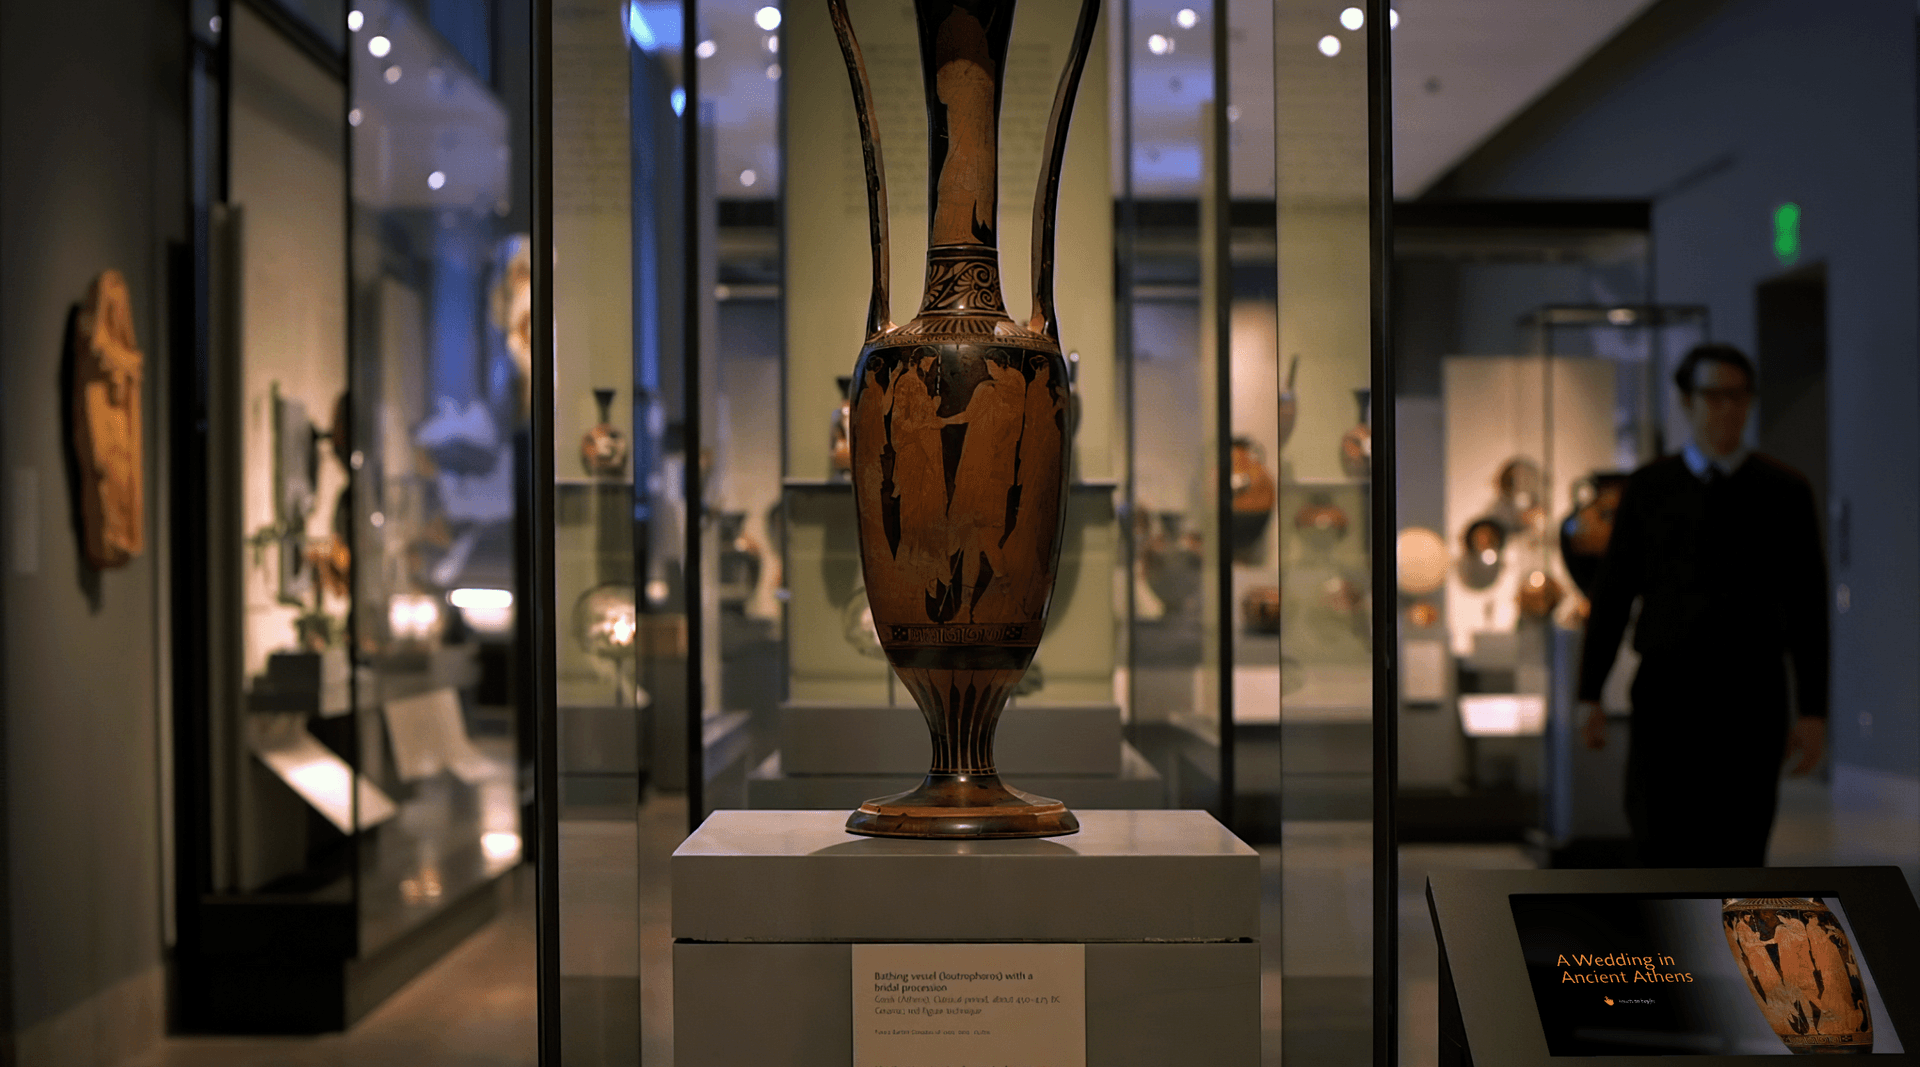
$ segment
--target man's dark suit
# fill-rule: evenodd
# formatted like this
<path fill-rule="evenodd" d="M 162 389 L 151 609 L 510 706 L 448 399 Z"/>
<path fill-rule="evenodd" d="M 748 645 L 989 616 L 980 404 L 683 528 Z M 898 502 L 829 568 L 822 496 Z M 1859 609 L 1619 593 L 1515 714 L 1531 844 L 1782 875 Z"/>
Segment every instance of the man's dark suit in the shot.
<path fill-rule="evenodd" d="M 1825 566 L 1817 510 L 1808 482 L 1791 468 L 1756 453 L 1729 474 L 1702 479 L 1676 454 L 1635 471 L 1623 493 L 1588 623 L 1579 684 L 1580 699 L 1597 701 L 1638 598 L 1641 604 L 1633 642 L 1643 661 L 1634 680 L 1626 788 L 1626 808 L 1642 864 L 1650 866 L 1762 866 L 1774 817 L 1788 725 L 1788 655 L 1800 716 L 1826 717 L 1829 656 Z"/>

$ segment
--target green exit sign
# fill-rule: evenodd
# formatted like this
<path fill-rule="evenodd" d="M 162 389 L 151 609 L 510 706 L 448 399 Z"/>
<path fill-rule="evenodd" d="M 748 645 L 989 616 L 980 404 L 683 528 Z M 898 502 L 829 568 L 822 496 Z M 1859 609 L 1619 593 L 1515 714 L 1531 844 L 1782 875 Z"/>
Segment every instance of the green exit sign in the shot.
<path fill-rule="evenodd" d="M 1773 211 L 1773 238 L 1772 245 L 1775 256 L 1784 265 L 1790 265 L 1799 259 L 1801 248 L 1801 231 L 1802 211 L 1798 204 L 1788 202 L 1780 205 Z"/>

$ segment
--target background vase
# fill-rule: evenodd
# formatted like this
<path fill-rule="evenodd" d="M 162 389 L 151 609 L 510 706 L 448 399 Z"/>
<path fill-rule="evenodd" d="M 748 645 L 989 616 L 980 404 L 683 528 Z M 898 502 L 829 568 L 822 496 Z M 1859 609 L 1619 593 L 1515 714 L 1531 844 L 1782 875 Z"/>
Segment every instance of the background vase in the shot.
<path fill-rule="evenodd" d="M 1569 574 L 1583 594 L 1592 595 L 1612 532 L 1616 513 L 1628 478 L 1627 474 L 1595 472 L 1576 485 L 1574 490 L 1575 508 L 1560 524 L 1560 544 L 1563 560 Z"/>
<path fill-rule="evenodd" d="M 1264 450 L 1251 437 L 1239 436 L 1231 441 L 1231 521 L 1230 538 L 1235 555 L 1245 554 L 1257 547 L 1277 506 L 1276 484 L 1265 463 Z"/>
<path fill-rule="evenodd" d="M 581 451 L 583 467 L 588 475 L 594 477 L 618 477 L 625 474 L 629 451 L 629 444 L 624 433 L 612 425 L 610 419 L 610 406 L 615 394 L 614 389 L 594 389 L 593 394 L 599 410 L 599 421 L 582 436 Z"/>
<path fill-rule="evenodd" d="M 1252 588 L 1243 598 L 1241 604 L 1243 622 L 1248 633 L 1279 634 L 1281 629 L 1281 588 L 1274 585 L 1263 585 Z"/>
<path fill-rule="evenodd" d="M 830 428 L 829 454 L 831 479 L 845 482 L 851 475 L 851 450 L 850 441 L 851 407 L 849 392 L 852 380 L 850 376 L 840 376 L 836 380 L 842 398 L 835 409 Z"/>
<path fill-rule="evenodd" d="M 995 770 L 992 739 L 1005 702 L 1030 664 L 1041 637 L 1058 565 L 1070 460 L 1071 385 L 1053 306 L 1053 231 L 1066 127 L 1097 17 L 1098 0 L 1085 0 L 1049 123 L 1034 217 L 1033 312 L 1024 324 L 1011 320 L 1002 302 L 996 234 L 998 115 L 1014 0 L 916 0 L 930 135 L 930 213 L 925 290 L 918 315 L 903 327 L 890 322 L 884 174 L 872 94 L 843 0 L 830 0 L 829 8 L 852 81 L 866 167 L 873 255 L 873 286 L 866 331 L 851 390 L 852 474 L 863 575 L 878 637 L 896 673 L 921 709 L 933 738 L 933 759 L 924 783 L 911 791 L 866 802 L 846 823 L 857 834 L 918 837 L 1026 837 L 1074 833 L 1079 823 L 1063 803 L 1006 787 Z"/>
<path fill-rule="evenodd" d="M 1343 472 L 1350 478 L 1363 480 L 1370 477 L 1371 467 L 1370 388 L 1359 388 L 1354 391 L 1359 411 L 1359 423 L 1343 435 L 1340 444 L 1340 461 Z"/>
<path fill-rule="evenodd" d="M 1822 899 L 1813 897 L 1723 898 L 1722 922 L 1727 942 L 1749 990 L 1773 1030 L 1792 1053 L 1868 1053 L 1873 1045 L 1873 1024 L 1862 977 L 1846 931 Z"/>

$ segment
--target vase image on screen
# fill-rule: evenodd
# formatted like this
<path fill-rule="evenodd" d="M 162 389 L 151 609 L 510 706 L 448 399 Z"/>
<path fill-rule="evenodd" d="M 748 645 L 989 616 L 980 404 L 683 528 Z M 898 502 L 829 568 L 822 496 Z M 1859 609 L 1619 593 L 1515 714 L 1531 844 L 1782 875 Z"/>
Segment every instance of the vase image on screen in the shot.
<path fill-rule="evenodd" d="M 1789 1050 L 1800 1053 L 1871 1052 L 1873 1044 L 1873 1023 L 1863 981 L 1850 940 L 1824 902 L 1818 897 L 1771 898 L 1726 898 L 1723 902 L 1723 925 L 1727 943 L 1767 1021 Z"/>
<path fill-rule="evenodd" d="M 1556 1057 L 1644 1055 L 1703 1055 L 1890 1054 L 1904 1051 L 1840 900 L 1830 895 L 1721 897 L 1639 896 L 1628 894 L 1517 894 L 1509 898 L 1549 1053 Z"/>

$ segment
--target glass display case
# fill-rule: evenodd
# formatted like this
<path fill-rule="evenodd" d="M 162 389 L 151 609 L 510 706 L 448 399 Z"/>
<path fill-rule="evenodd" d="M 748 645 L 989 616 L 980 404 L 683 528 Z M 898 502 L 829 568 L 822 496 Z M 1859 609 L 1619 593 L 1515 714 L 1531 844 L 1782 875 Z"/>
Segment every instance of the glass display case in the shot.
<path fill-rule="evenodd" d="M 179 736 L 180 1020 L 191 1029 L 317 1031 L 346 1027 L 497 910 L 506 875 L 522 860 L 524 763 L 515 650 L 517 483 L 526 471 L 529 247 L 512 226 L 508 111 L 490 85 L 483 19 L 463 55 L 444 34 L 475 26 L 431 20 L 407 3 L 371 2 L 329 18 L 323 35 L 298 11 L 241 5 L 196 27 L 223 77 L 203 98 L 224 110 L 224 140 L 207 141 L 206 244 L 205 452 L 187 455 L 205 475 L 208 599 L 191 604 L 208 639 L 206 701 L 182 708 Z"/>
<path fill-rule="evenodd" d="M 564 993 L 556 1045 L 586 1063 L 671 1054 L 673 963 L 664 892 L 672 846 L 716 812 L 851 809 L 913 785 L 927 769 L 927 726 L 886 658 L 864 585 L 852 478 L 854 373 L 874 260 L 862 139 L 828 6 L 631 2 L 610 20 L 603 5 L 556 0 L 550 26 L 553 295 L 552 493 L 559 775 L 555 977 Z M 1299 1048 L 1364 1049 L 1371 1038 L 1370 915 L 1376 730 L 1373 434 L 1380 423 L 1374 373 L 1367 36 L 1306 5 L 1161 5 L 1105 4 L 1085 68 L 1060 171 L 1056 294 L 1072 427 L 1059 564 L 1043 637 L 1001 720 L 996 753 L 1010 783 L 1084 810 L 1204 809 L 1261 850 L 1268 875 L 1268 1037 L 1277 1043 L 1281 981 L 1297 982 Z M 928 132 L 913 4 L 850 4 L 883 142 L 895 317 L 921 295 L 930 206 Z M 1029 203 L 1075 6 L 1026 3 L 1013 26 L 998 107 L 998 217 L 999 275 L 1016 317 L 1028 285 Z M 595 674 L 564 626 L 598 596 L 634 631 Z M 629 475 L 582 481 L 571 466 L 598 417 L 631 443 Z M 1310 133 L 1284 134 L 1282 115 L 1332 116 Z M 1337 59 L 1315 43 L 1332 32 L 1348 47 Z M 616 389 L 609 420 L 590 399 Z"/>

